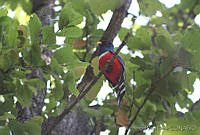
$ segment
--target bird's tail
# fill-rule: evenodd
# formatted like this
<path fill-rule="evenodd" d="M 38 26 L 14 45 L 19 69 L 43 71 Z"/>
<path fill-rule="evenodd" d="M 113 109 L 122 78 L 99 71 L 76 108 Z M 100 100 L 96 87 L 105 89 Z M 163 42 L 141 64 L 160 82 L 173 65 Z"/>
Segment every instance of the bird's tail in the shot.
<path fill-rule="evenodd" d="M 122 81 L 118 86 L 117 84 L 115 88 L 116 90 L 118 103 L 119 107 L 121 102 L 121 101 L 123 97 L 125 94 L 126 89 L 124 81 Z"/>

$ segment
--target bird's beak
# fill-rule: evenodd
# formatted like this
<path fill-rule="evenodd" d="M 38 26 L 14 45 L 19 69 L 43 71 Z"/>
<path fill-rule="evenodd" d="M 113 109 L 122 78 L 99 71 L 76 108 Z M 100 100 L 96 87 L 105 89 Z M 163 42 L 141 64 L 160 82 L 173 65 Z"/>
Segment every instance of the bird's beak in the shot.
<path fill-rule="evenodd" d="M 97 42 L 97 45 L 102 45 L 102 42 Z"/>

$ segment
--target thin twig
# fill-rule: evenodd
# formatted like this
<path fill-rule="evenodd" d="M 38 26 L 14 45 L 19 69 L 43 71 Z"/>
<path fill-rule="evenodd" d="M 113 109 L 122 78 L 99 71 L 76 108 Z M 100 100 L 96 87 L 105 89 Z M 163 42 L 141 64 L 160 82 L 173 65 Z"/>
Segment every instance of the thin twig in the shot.
<path fill-rule="evenodd" d="M 131 126 L 136 119 L 142 109 L 149 98 L 154 91 L 157 87 L 159 85 L 157 85 L 160 81 L 164 79 L 168 76 L 169 76 L 172 71 L 173 71 L 175 67 L 174 67 L 162 77 L 158 80 L 156 81 L 154 82 L 156 83 L 153 83 L 149 91 L 142 104 L 138 109 L 135 115 L 129 124 L 125 132 L 125 135 L 127 135 L 128 132 Z"/>
<path fill-rule="evenodd" d="M 67 115 L 74 106 L 82 99 L 95 84 L 98 80 L 103 74 L 110 64 L 112 64 L 115 58 L 116 58 L 120 51 L 124 46 L 128 40 L 128 39 L 130 36 L 131 35 L 130 32 L 128 32 L 125 38 L 124 39 L 124 40 L 116 51 L 114 55 L 111 60 L 107 62 L 107 63 L 103 68 L 98 74 L 98 75 L 94 77 L 94 78 L 86 89 L 82 91 L 76 99 L 64 109 L 64 110 L 56 119 L 52 125 L 50 125 L 50 127 L 46 130 L 48 130 L 47 133 L 49 135 L 51 132 L 56 126 L 65 116 L 66 115 Z"/>

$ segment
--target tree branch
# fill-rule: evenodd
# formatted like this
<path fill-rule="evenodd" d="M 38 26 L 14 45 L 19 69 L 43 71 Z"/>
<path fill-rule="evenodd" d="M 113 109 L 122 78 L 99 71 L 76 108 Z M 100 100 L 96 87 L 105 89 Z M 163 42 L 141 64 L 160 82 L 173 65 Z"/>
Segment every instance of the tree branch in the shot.
<path fill-rule="evenodd" d="M 135 115 L 129 124 L 125 132 L 125 135 L 127 135 L 128 132 L 131 126 L 136 119 L 142 109 L 147 101 L 151 95 L 155 90 L 157 88 L 157 84 L 162 80 L 163 80 L 170 75 L 171 71 L 172 73 L 175 67 L 171 67 L 173 68 L 162 77 L 158 80 L 153 83 L 149 91 L 142 104 L 138 109 Z"/>
<path fill-rule="evenodd" d="M 114 55 L 111 60 L 107 62 L 107 64 L 103 67 L 102 71 L 101 69 L 97 76 L 95 76 L 87 88 L 81 92 L 75 100 L 70 103 L 72 104 L 69 104 L 59 116 L 57 116 L 53 123 L 48 125 L 49 127 L 48 126 L 46 133 L 44 134 L 49 135 L 51 132 L 56 126 L 65 116 L 66 115 L 67 115 L 74 106 L 82 99 L 95 84 L 98 80 L 103 74 L 110 64 L 112 64 L 114 60 L 117 56 L 121 49 L 123 48 L 131 34 L 129 33 L 131 32 L 128 32 L 125 38 L 124 39 L 124 40 L 116 51 Z"/>
<path fill-rule="evenodd" d="M 106 40 L 113 41 L 114 37 L 115 38 L 121 27 L 121 25 L 124 19 L 127 15 L 128 14 L 127 10 L 128 10 L 132 1 L 133 0 L 123 0 L 123 2 L 120 8 L 116 9 L 114 12 L 110 22 L 108 26 L 101 39 L 102 40 Z"/>

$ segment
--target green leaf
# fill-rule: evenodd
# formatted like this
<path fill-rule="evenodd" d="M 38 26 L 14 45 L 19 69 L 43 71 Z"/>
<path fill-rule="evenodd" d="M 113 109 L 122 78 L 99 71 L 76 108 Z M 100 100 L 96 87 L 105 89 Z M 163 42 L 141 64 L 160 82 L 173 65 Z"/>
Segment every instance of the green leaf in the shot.
<path fill-rule="evenodd" d="M 29 107 L 31 104 L 30 103 L 32 96 L 32 89 L 29 88 L 28 85 L 22 85 L 20 81 L 18 79 L 17 82 L 17 89 L 16 94 L 17 98 L 21 105 Z"/>
<path fill-rule="evenodd" d="M 135 80 L 137 85 L 139 86 L 145 84 L 151 84 L 151 82 L 150 78 L 144 76 L 148 76 L 147 73 L 149 72 L 145 72 L 148 70 L 145 71 L 144 72 L 142 71 L 137 71 L 135 74 Z"/>
<path fill-rule="evenodd" d="M 161 49 L 165 51 L 166 51 L 167 55 L 168 55 L 172 54 L 173 50 L 172 45 L 172 41 L 171 43 L 170 38 L 169 40 L 166 36 L 160 35 L 161 36 L 157 36 L 156 39 L 156 43 L 160 49 Z"/>
<path fill-rule="evenodd" d="M 28 122 L 23 124 L 25 130 L 28 134 L 29 135 L 41 135 L 41 129 L 40 124 L 34 122 L 34 121 L 30 121 Z"/>
<path fill-rule="evenodd" d="M 32 78 L 34 79 L 31 79 L 25 82 L 26 83 L 31 86 L 34 87 L 40 88 L 44 88 L 45 87 L 45 83 L 41 80 L 37 78 Z"/>
<path fill-rule="evenodd" d="M 0 116 L 0 120 L 15 119 L 15 116 L 14 115 L 7 112 L 5 112 L 4 115 Z"/>
<path fill-rule="evenodd" d="M 87 101 L 91 102 L 95 99 L 103 84 L 103 79 L 102 78 L 98 80 L 98 81 L 91 89 L 87 94 L 85 97 Z"/>
<path fill-rule="evenodd" d="M 7 15 L 8 12 L 6 8 L 0 8 L 0 18 L 4 16 L 8 16 Z"/>
<path fill-rule="evenodd" d="M 69 89 L 70 92 L 77 96 L 79 95 L 79 92 L 76 88 L 75 76 L 73 72 L 69 71 L 64 75 L 64 87 Z"/>
<path fill-rule="evenodd" d="M 84 1 L 86 0 L 80 0 L 82 1 L 78 0 L 67 0 L 68 3 L 68 1 L 71 2 L 73 9 L 76 9 L 74 10 L 80 13 L 80 14 L 85 15 L 85 13 L 88 8 L 88 6 L 86 2 Z"/>
<path fill-rule="evenodd" d="M 43 35 L 42 39 L 42 43 L 45 44 L 49 45 L 57 43 L 56 42 L 56 34 L 54 32 L 54 28 L 51 26 L 46 26 L 42 28 L 42 35 Z"/>
<path fill-rule="evenodd" d="M 31 42 L 33 46 L 35 45 L 39 45 L 40 39 L 40 35 L 39 37 L 42 25 L 39 19 L 36 14 L 32 14 L 34 15 L 30 18 L 29 25 L 28 24 L 29 27 L 31 39 Z"/>
<path fill-rule="evenodd" d="M 157 111 L 155 114 L 158 121 L 163 121 L 165 118 L 165 112 L 163 111 Z"/>
<path fill-rule="evenodd" d="M 71 27 L 65 28 L 60 32 L 59 31 L 58 36 L 66 36 L 66 38 L 77 38 L 81 36 L 83 32 L 82 31 L 81 29 L 75 26 Z"/>
<path fill-rule="evenodd" d="M 42 64 L 41 53 L 41 49 L 39 45 L 39 44 L 35 45 L 32 45 L 30 54 L 31 60 L 32 65 L 39 66 L 43 65 Z"/>
<path fill-rule="evenodd" d="M 134 92 L 134 96 L 137 98 L 140 98 L 144 96 L 144 94 L 148 89 L 148 85 L 144 84 L 145 85 L 141 85 L 137 86 L 137 87 Z"/>
<path fill-rule="evenodd" d="M 79 79 L 85 72 L 86 68 L 86 66 L 78 66 L 74 68 L 73 67 L 72 72 L 74 72 L 75 78 L 75 80 Z"/>
<path fill-rule="evenodd" d="M 10 135 L 10 131 L 9 127 L 5 126 L 4 127 L 0 126 L 0 134 L 3 135 Z"/>
<path fill-rule="evenodd" d="M 60 81 L 56 80 L 55 81 L 55 87 L 52 91 L 52 93 L 56 100 L 59 100 L 63 98 L 64 93 L 63 89 L 62 84 Z"/>
<path fill-rule="evenodd" d="M 46 105 L 48 111 L 51 112 L 51 110 L 55 108 L 57 104 L 57 101 L 55 100 L 54 96 L 51 95 L 51 97 L 49 99 L 50 102 L 47 104 Z"/>
<path fill-rule="evenodd" d="M 39 124 L 39 125 L 42 124 L 42 123 L 44 119 L 42 116 L 36 116 L 34 117 L 29 121 L 32 122 Z"/>
<path fill-rule="evenodd" d="M 174 61 L 175 61 L 173 57 L 172 58 L 170 57 L 165 57 L 167 58 L 163 58 L 161 64 L 159 65 L 160 67 L 159 72 L 160 70 L 161 76 L 166 74 L 174 65 Z"/>
<path fill-rule="evenodd" d="M 152 69 L 152 65 L 149 63 L 152 63 L 151 59 L 148 57 L 140 58 L 137 56 L 134 58 L 132 58 L 130 59 L 131 63 L 135 64 L 139 66 L 138 70 L 141 70 Z"/>
<path fill-rule="evenodd" d="M 132 124 L 131 128 L 133 129 L 137 129 L 142 127 L 146 127 L 146 126 L 143 121 L 141 117 L 137 117 L 137 118 L 133 124 Z"/>
<path fill-rule="evenodd" d="M 8 112 L 12 110 L 14 105 L 14 101 L 12 97 L 10 96 L 8 96 L 4 95 L 5 102 L 4 103 L 0 102 L 0 109 L 1 107 L 0 111 L 0 115 L 4 115 L 5 112 Z"/>
<path fill-rule="evenodd" d="M 193 1 L 183 0 L 181 3 L 180 7 L 183 9 L 185 9 L 191 11 L 189 10 L 194 9 L 194 8 L 193 4 L 194 6 L 196 1 Z"/>
<path fill-rule="evenodd" d="M 14 66 L 18 63 L 18 58 L 19 58 L 17 53 L 15 52 L 17 51 L 11 50 L 9 51 L 5 54 L 4 55 L 0 55 L 0 69 L 3 69 L 1 70 L 6 71 Z"/>
<path fill-rule="evenodd" d="M 18 43 L 19 43 L 18 35 L 17 28 L 17 22 L 13 21 L 11 24 L 10 28 L 9 26 L 6 32 L 5 38 L 7 46 L 9 47 L 7 48 L 16 48 Z"/>
<path fill-rule="evenodd" d="M 181 135 L 196 134 L 199 129 L 195 126 L 197 125 L 193 125 L 192 122 L 185 121 L 183 118 L 179 117 L 171 117 L 173 118 L 168 118 L 166 122 L 166 126 L 163 127 L 163 135 L 173 135 L 171 134 Z"/>
<path fill-rule="evenodd" d="M 13 70 L 11 74 L 13 75 L 11 76 L 22 79 L 26 77 L 25 72 L 20 70 L 19 71 Z"/>
<path fill-rule="evenodd" d="M 106 107 L 101 106 L 103 107 L 101 107 L 98 109 L 102 114 L 107 115 L 111 115 L 113 112 L 114 111 L 110 108 Z"/>
<path fill-rule="evenodd" d="M 141 115 L 142 119 L 143 119 L 147 121 L 147 120 L 152 118 L 152 116 L 153 118 L 157 110 L 156 105 L 152 103 L 149 101 L 147 101 L 144 108 L 141 113 L 142 117 Z"/>
<path fill-rule="evenodd" d="M 56 58 L 57 62 L 60 64 L 64 64 L 65 63 L 69 65 L 73 65 L 73 61 L 74 55 L 72 51 L 72 47 L 68 46 L 66 46 L 58 50 L 54 53 L 54 58 Z"/>
<path fill-rule="evenodd" d="M 182 49 L 181 47 L 178 53 L 179 57 L 178 56 L 179 59 L 179 63 L 180 61 L 181 65 L 188 67 L 191 67 L 192 65 L 192 60 L 193 56 L 190 52 L 186 50 L 182 47 Z"/>
<path fill-rule="evenodd" d="M 31 52 L 29 52 L 28 57 L 32 58 L 31 59 L 31 63 L 36 66 L 40 66 L 42 64 L 41 53 L 41 49 L 39 45 L 40 41 L 40 36 L 39 36 L 40 34 L 42 25 L 39 19 L 35 13 L 30 19 L 29 24 L 30 33 L 31 39 L 31 44 L 32 44 L 31 48 Z"/>
<path fill-rule="evenodd" d="M 119 33 L 118 34 L 121 41 L 123 41 L 126 35 L 130 30 L 125 28 L 121 27 Z"/>
<path fill-rule="evenodd" d="M 64 8 L 62 10 L 60 14 L 60 18 L 58 24 L 59 22 L 59 29 L 62 30 L 62 29 L 67 27 L 70 26 L 74 26 L 78 24 L 80 24 L 83 19 L 81 15 L 74 10 L 71 5 L 72 4 L 66 4 Z"/>
<path fill-rule="evenodd" d="M 91 63 L 92 66 L 94 70 L 93 70 L 95 75 L 97 75 L 99 72 L 99 67 L 98 63 L 99 61 L 98 57 L 97 57 L 93 59 Z"/>
<path fill-rule="evenodd" d="M 140 9 L 141 14 L 145 15 L 146 16 L 151 16 L 155 14 L 157 10 L 158 11 L 161 11 L 164 7 L 163 6 L 159 1 L 155 0 L 141 0 L 143 1 L 138 1 Z"/>
<path fill-rule="evenodd" d="M 10 120 L 9 123 L 9 125 L 8 125 L 13 133 L 15 135 L 25 135 L 25 130 L 22 124 L 20 123 L 15 120 Z"/>
<path fill-rule="evenodd" d="M 187 79 L 187 90 L 188 94 L 191 94 L 194 90 L 194 89 L 193 85 L 197 77 L 198 79 L 198 77 L 195 73 L 191 73 L 186 75 Z"/>
<path fill-rule="evenodd" d="M 18 63 L 19 56 L 18 55 L 16 51 L 14 50 L 10 50 L 8 54 L 7 54 L 9 62 L 10 65 L 14 65 Z"/>
<path fill-rule="evenodd" d="M 166 38 L 171 40 L 171 38 L 174 38 L 176 36 L 180 36 L 180 33 L 177 33 L 173 36 L 171 36 L 169 32 L 164 28 L 159 26 L 159 27 L 156 28 L 156 35 L 159 36 L 164 36 Z M 181 36 L 182 36 L 182 35 L 181 34 Z M 179 40 L 180 40 L 180 39 L 179 38 Z"/>
<path fill-rule="evenodd" d="M 57 62 L 60 64 L 66 64 L 66 65 L 70 67 L 68 68 L 74 68 L 78 66 L 85 65 L 87 65 L 87 63 L 80 62 L 74 54 L 72 50 L 72 47 L 70 46 L 66 46 L 58 50 L 54 53 L 54 58 L 56 58 Z"/>
<path fill-rule="evenodd" d="M 197 52 L 195 51 L 199 52 L 200 51 L 200 47 L 198 43 L 200 42 L 200 37 L 199 39 L 200 35 L 200 31 L 198 27 L 194 27 L 187 29 L 183 36 L 181 41 L 181 45 L 188 49 L 192 49 L 192 51 Z"/>
<path fill-rule="evenodd" d="M 136 36 L 133 37 L 133 36 L 129 38 L 128 42 L 128 46 L 129 48 L 135 50 L 133 49 L 139 50 L 137 49 L 142 50 L 146 50 L 150 49 L 152 45 L 150 33 L 149 34 L 148 29 L 144 28 L 141 28 L 136 31 Z"/>
<path fill-rule="evenodd" d="M 200 3 L 199 5 L 195 6 L 194 11 L 195 14 L 199 14 L 200 12 Z"/>
<path fill-rule="evenodd" d="M 31 13 L 32 7 L 32 3 L 26 0 L 21 0 L 20 3 L 21 1 L 21 5 L 23 9 L 26 13 L 30 15 Z"/>
<path fill-rule="evenodd" d="M 102 1 L 96 0 L 86 0 L 90 6 L 91 9 L 95 14 L 100 15 L 103 13 L 104 13 L 108 10 L 113 10 L 117 8 L 121 5 L 122 1 L 123 0 L 100 0 Z"/>
<path fill-rule="evenodd" d="M 9 67 L 8 62 L 8 58 L 6 56 L 2 55 L 0 57 L 0 69 L 4 70 L 2 71 L 7 71 L 7 70 Z"/>
<path fill-rule="evenodd" d="M 97 110 L 93 109 L 91 109 L 86 107 L 82 109 L 84 110 L 83 111 L 87 113 L 88 115 L 89 116 L 94 117 L 94 115 L 97 119 L 101 117 L 103 114 Z"/>
<path fill-rule="evenodd" d="M 52 57 L 50 66 L 52 71 L 58 74 L 63 74 L 63 68 L 59 65 L 57 60 L 54 58 L 53 59 Z"/>

